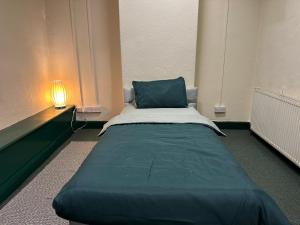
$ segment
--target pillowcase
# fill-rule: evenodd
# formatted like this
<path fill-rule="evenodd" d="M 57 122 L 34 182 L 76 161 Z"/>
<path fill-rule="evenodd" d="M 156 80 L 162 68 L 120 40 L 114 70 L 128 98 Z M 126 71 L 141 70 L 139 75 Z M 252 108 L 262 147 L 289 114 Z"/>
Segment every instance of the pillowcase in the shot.
<path fill-rule="evenodd" d="M 184 78 L 180 77 L 176 79 L 163 80 L 151 81 L 133 81 L 132 83 L 134 90 L 136 104 L 138 108 L 185 108 L 188 106 L 187 99 L 186 88 Z"/>

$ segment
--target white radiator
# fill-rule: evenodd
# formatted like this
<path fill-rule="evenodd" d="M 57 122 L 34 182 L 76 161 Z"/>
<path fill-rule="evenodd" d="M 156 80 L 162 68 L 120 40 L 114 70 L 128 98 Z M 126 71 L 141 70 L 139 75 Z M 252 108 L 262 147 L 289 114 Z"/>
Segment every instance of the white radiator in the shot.
<path fill-rule="evenodd" d="M 290 98 L 259 89 L 255 89 L 252 109 L 251 118 L 251 130 L 261 137 L 284 155 L 299 167 L 300 167 L 300 102 Z"/>

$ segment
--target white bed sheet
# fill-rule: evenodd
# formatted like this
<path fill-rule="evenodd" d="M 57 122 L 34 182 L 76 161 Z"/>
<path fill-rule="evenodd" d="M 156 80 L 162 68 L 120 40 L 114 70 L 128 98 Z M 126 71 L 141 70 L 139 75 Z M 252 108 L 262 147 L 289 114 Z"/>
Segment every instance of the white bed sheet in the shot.
<path fill-rule="evenodd" d="M 132 104 L 127 104 L 123 110 L 120 114 L 114 117 L 104 124 L 103 128 L 99 134 L 100 135 L 102 134 L 111 126 L 119 124 L 142 123 L 190 123 L 203 124 L 213 129 L 218 133 L 226 136 L 213 122 L 204 116 L 199 113 L 196 109 L 192 107 L 184 108 L 159 108 L 143 109 L 139 109 L 135 108 Z"/>

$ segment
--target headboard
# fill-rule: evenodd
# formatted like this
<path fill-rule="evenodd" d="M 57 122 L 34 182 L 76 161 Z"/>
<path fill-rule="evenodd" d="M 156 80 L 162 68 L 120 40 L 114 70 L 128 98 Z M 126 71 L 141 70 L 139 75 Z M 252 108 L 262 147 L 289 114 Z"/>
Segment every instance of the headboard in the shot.
<path fill-rule="evenodd" d="M 198 94 L 197 95 L 198 89 L 197 87 L 190 87 L 192 88 L 187 88 L 186 93 L 187 91 L 187 97 L 189 105 L 190 106 L 196 107 L 197 102 L 197 98 Z M 134 99 L 134 92 L 133 88 L 124 88 L 124 102 L 127 103 L 131 103 Z"/>

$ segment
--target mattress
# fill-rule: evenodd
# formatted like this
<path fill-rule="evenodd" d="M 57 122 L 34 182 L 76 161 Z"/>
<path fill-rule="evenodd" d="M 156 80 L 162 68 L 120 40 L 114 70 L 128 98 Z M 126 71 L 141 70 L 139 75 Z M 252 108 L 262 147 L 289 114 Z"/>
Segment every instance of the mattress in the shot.
<path fill-rule="evenodd" d="M 209 225 L 284 225 L 289 223 L 285 216 L 274 201 L 265 192 L 255 185 L 226 148 L 218 135 L 218 131 L 211 126 L 204 123 L 194 122 L 189 121 L 176 123 L 170 122 L 137 122 L 127 123 L 115 122 L 105 128 L 99 141 L 77 172 L 54 199 L 53 206 L 58 216 L 70 220 L 87 224 L 120 225 Z M 137 117 L 140 112 L 135 112 Z"/>

